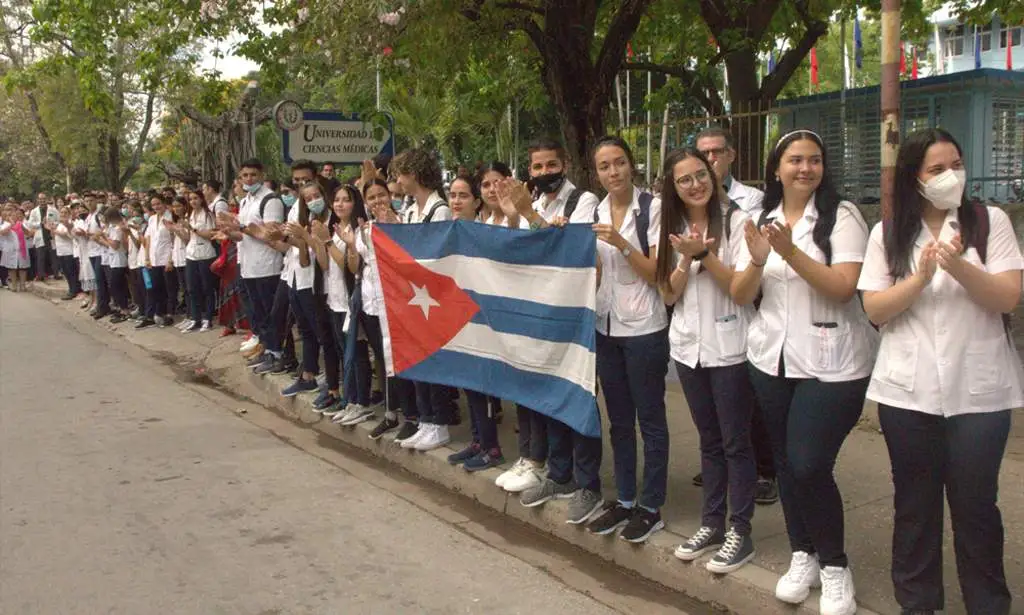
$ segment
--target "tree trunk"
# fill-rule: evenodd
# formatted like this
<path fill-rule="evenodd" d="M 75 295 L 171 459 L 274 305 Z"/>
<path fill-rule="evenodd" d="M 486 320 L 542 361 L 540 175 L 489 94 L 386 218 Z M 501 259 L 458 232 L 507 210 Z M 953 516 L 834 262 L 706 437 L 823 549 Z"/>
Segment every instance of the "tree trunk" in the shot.
<path fill-rule="evenodd" d="M 763 97 L 757 79 L 758 60 L 751 50 L 742 50 L 726 55 L 726 63 L 729 79 L 729 96 L 732 116 L 729 128 L 733 137 L 736 156 L 733 172 L 737 179 L 746 183 L 757 183 L 763 180 L 767 113 L 772 101 Z"/>

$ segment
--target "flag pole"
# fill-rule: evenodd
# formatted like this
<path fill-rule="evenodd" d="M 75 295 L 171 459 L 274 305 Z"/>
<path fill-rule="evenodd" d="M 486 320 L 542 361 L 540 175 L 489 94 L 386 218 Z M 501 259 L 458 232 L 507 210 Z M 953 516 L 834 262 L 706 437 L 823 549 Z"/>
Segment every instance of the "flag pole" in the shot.
<path fill-rule="evenodd" d="M 895 167 L 900 141 L 900 78 L 899 74 L 900 52 L 900 31 L 901 27 L 900 0 L 882 0 L 881 8 L 882 26 L 881 54 L 882 58 L 880 92 L 882 122 L 880 128 L 881 183 L 880 188 L 883 219 L 891 219 L 895 197 L 894 190 Z"/>

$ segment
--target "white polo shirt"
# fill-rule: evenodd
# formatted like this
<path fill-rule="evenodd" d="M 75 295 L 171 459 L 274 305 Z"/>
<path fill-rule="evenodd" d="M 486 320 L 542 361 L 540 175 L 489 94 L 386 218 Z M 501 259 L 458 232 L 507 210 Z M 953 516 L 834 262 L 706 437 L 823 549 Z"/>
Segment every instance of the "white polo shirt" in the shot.
<path fill-rule="evenodd" d="M 882 327 L 881 345 L 866 397 L 883 404 L 944 417 L 1019 408 L 1024 406 L 1021 360 L 1008 340 L 1000 314 L 988 311 L 973 301 L 961 284 L 940 267 L 911 306 Z M 976 249 L 970 247 L 962 257 L 969 263 L 991 274 L 1024 270 L 1024 263 L 1012 224 L 1004 211 L 988 206 L 990 226 L 987 248 L 987 262 L 983 264 Z M 864 291 L 883 291 L 893 286 L 879 222 L 872 230 L 858 287 Z M 916 272 L 921 249 L 934 237 L 923 222 L 911 254 L 911 271 Z M 957 210 L 948 211 L 939 239 L 948 243 L 956 233 L 949 223 L 958 221 Z"/>
<path fill-rule="evenodd" d="M 740 306 L 734 303 L 729 293 L 722 290 L 708 271 L 700 271 L 701 262 L 693 261 L 690 266 L 688 281 L 683 293 L 674 306 L 669 332 L 670 354 L 672 359 L 689 367 L 722 367 L 746 362 L 746 342 L 747 330 L 755 312 L 753 306 Z M 731 268 L 739 259 L 745 239 L 743 228 L 749 217 L 738 209 L 731 216 L 729 233 L 722 232 L 716 253 L 724 265 Z M 673 250 L 674 262 L 677 267 L 682 256 Z"/>
<path fill-rule="evenodd" d="M 344 268 L 337 263 L 328 251 L 327 257 L 328 263 L 328 270 L 325 276 L 325 288 L 328 308 L 333 312 L 344 313 L 349 312 L 349 296 L 344 277 Z M 342 261 L 346 262 L 348 246 L 336 232 L 333 236 L 333 243 L 341 252 L 343 257 Z"/>
<path fill-rule="evenodd" d="M 667 315 L 660 294 L 654 286 L 648 283 L 637 273 L 618 249 L 597 239 L 597 250 L 602 266 L 602 274 L 597 293 L 596 308 L 596 330 L 603 335 L 619 337 L 629 337 L 645 335 L 665 329 L 668 323 Z M 618 231 L 636 252 L 641 252 L 636 227 L 636 217 L 640 211 L 639 197 L 642 191 L 634 187 L 633 202 Z M 654 197 L 649 210 L 648 244 L 652 255 L 660 239 L 661 200 Z M 609 195 L 597 207 L 598 222 L 602 224 L 612 224 Z"/>
<path fill-rule="evenodd" d="M 439 193 L 435 191 L 429 196 L 425 205 L 421 211 L 418 204 L 414 203 L 407 207 L 403 214 L 405 223 L 419 223 L 424 222 L 424 218 L 438 202 L 444 202 Z M 437 207 L 429 222 L 437 222 L 452 220 L 452 213 L 450 207 L 446 204 Z"/>
<path fill-rule="evenodd" d="M 570 195 L 576 188 L 572 182 L 566 179 L 554 198 L 549 200 L 548 195 L 544 194 L 533 203 L 533 207 L 546 222 L 550 223 L 555 217 L 564 216 L 565 207 Z M 575 209 L 568 222 L 573 223 L 594 224 L 594 212 L 598 205 L 598 198 L 593 193 L 583 192 L 580 196 Z"/>
<path fill-rule="evenodd" d="M 238 259 L 241 271 L 241 277 L 247 279 L 271 277 L 280 275 L 283 265 L 283 255 L 266 243 L 252 237 L 244 233 L 242 240 L 238 245 Z M 254 193 L 248 194 L 242 199 L 238 219 L 242 226 L 267 222 L 284 222 L 284 205 L 278 196 L 269 199 L 264 208 L 263 216 L 260 215 L 260 204 L 265 196 L 272 192 L 263 185 Z"/>
<path fill-rule="evenodd" d="M 307 249 L 310 253 L 309 265 L 302 267 L 300 259 L 300 251 L 297 247 L 291 246 L 285 255 L 283 260 L 282 279 L 292 288 L 296 290 L 307 290 L 313 288 L 315 275 L 314 267 L 316 266 L 314 257 L 311 250 Z M 293 223 L 299 223 L 299 207 L 290 207 L 287 216 L 287 221 Z"/>
<path fill-rule="evenodd" d="M 91 236 L 102 231 L 98 212 L 91 212 L 86 219 L 86 231 Z M 91 239 L 88 239 L 87 258 L 102 257 L 106 249 L 106 247 Z"/>
<path fill-rule="evenodd" d="M 496 222 L 494 215 L 492 214 L 484 222 L 484 224 L 501 226 L 509 229 L 507 217 L 500 222 Z M 530 226 L 529 223 L 524 216 L 519 216 L 518 223 L 518 229 L 523 230 L 530 230 Z"/>
<path fill-rule="evenodd" d="M 786 378 L 815 378 L 824 382 L 840 382 L 865 378 L 871 373 L 878 345 L 878 334 L 868 321 L 859 298 L 855 296 L 847 303 L 838 303 L 824 297 L 802 278 L 773 249 L 763 270 L 761 285 L 763 296 L 760 307 L 748 331 L 748 360 L 763 373 L 778 376 L 780 355 L 784 357 Z M 868 233 L 867 226 L 858 209 L 851 203 L 843 201 L 839 207 L 831 236 L 832 264 L 863 262 Z M 804 213 L 793 229 L 793 241 L 796 247 L 818 262 L 825 263 L 825 255 L 813 241 L 812 234 L 818 215 L 813 195 L 805 207 Z M 744 271 L 750 264 L 750 254 L 744 240 L 736 271 Z M 784 218 L 781 205 L 768 214 L 768 222 Z"/>
<path fill-rule="evenodd" d="M 362 309 L 368 316 L 379 316 L 383 307 L 383 300 L 376 260 L 374 255 L 369 249 L 363 237 L 365 231 L 368 240 L 371 229 L 368 225 L 364 231 L 356 231 L 356 249 L 363 261 L 364 265 L 361 278 L 361 289 Z"/>
<path fill-rule="evenodd" d="M 68 236 L 64 236 L 54 232 L 54 246 L 58 257 L 63 256 L 69 256 L 73 255 L 74 247 L 74 242 L 72 238 Z M 69 225 L 62 222 L 55 227 L 58 231 L 70 233 Z"/>
<path fill-rule="evenodd" d="M 162 222 L 173 218 L 170 211 L 165 211 L 163 216 L 151 215 L 147 224 L 145 232 L 145 237 L 149 238 L 149 256 L 150 266 L 154 268 L 165 268 L 172 258 L 173 240 L 171 233 Z"/>
<path fill-rule="evenodd" d="M 216 258 L 217 254 L 215 249 L 211 241 L 200 236 L 194 231 L 199 230 L 205 232 L 211 231 L 216 228 L 216 224 L 214 214 L 200 211 L 195 211 L 190 214 L 189 223 L 192 229 L 185 250 L 185 256 L 186 260 L 199 261 Z"/>
<path fill-rule="evenodd" d="M 215 217 L 221 213 L 227 214 L 230 213 L 230 207 L 226 199 L 219 194 L 210 205 L 210 210 Z"/>
<path fill-rule="evenodd" d="M 730 176 L 725 183 L 727 187 L 727 195 L 729 199 L 737 204 L 746 214 L 751 215 L 754 211 L 762 208 L 764 196 L 764 192 L 756 188 L 743 183 Z"/>
<path fill-rule="evenodd" d="M 108 248 L 108 265 L 112 268 L 124 268 L 128 266 L 128 255 L 124 243 L 127 239 L 119 226 L 109 225 L 105 231 L 105 235 L 108 240 L 121 242 L 121 249 Z"/>
<path fill-rule="evenodd" d="M 174 267 L 185 267 L 186 263 L 186 244 L 177 234 L 173 234 L 172 255 L 172 263 Z"/>

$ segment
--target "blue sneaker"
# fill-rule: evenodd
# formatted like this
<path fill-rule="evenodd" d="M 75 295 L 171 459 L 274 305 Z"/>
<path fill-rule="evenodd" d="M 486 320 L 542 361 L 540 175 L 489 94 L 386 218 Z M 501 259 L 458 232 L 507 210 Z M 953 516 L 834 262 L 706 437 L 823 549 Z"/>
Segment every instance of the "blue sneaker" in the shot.
<path fill-rule="evenodd" d="M 478 444 L 472 443 L 463 449 L 448 456 L 447 460 L 449 464 L 456 465 L 464 463 L 480 454 L 480 448 Z"/>
<path fill-rule="evenodd" d="M 462 466 L 469 472 L 475 472 L 498 466 L 506 462 L 498 449 L 491 451 L 482 451 L 477 455 L 466 461 Z"/>
<path fill-rule="evenodd" d="M 315 380 L 304 380 L 299 378 L 291 385 L 282 390 L 281 395 L 286 398 L 293 397 L 302 392 L 308 392 L 316 390 L 318 386 Z"/>
<path fill-rule="evenodd" d="M 329 390 L 325 388 L 321 388 L 320 392 L 316 399 L 313 401 L 312 406 L 315 410 L 323 410 L 337 403 L 337 398 Z"/>

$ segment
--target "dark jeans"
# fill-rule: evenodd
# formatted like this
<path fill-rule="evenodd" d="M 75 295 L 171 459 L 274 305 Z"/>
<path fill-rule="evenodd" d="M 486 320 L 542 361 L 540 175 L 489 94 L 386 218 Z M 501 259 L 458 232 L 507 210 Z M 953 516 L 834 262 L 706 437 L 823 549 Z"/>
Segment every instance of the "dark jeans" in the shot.
<path fill-rule="evenodd" d="M 146 298 L 146 292 L 142 272 L 142 268 L 128 269 L 129 290 L 131 294 L 133 303 L 141 312 L 145 312 Z"/>
<path fill-rule="evenodd" d="M 471 424 L 475 442 L 479 444 L 482 449 L 486 451 L 500 450 L 497 431 L 497 423 L 490 409 L 489 397 L 485 394 L 470 390 L 464 388 L 470 413 Z"/>
<path fill-rule="evenodd" d="M 277 275 L 258 278 L 242 278 L 243 285 L 248 296 L 251 308 L 251 326 L 264 348 L 271 352 L 280 352 L 280 347 L 277 342 L 277 334 L 272 324 L 271 318 L 277 289 L 280 279 Z"/>
<path fill-rule="evenodd" d="M 170 270 L 164 269 L 163 274 L 165 279 L 167 304 L 167 315 L 173 318 L 177 311 L 179 303 L 180 279 L 177 269 L 172 266 Z"/>
<path fill-rule="evenodd" d="M 417 394 L 416 383 L 406 379 L 395 377 L 386 377 L 386 372 L 382 372 L 387 382 L 384 388 L 387 400 L 387 408 L 393 411 L 401 409 L 406 420 L 415 422 L 420 420 L 420 411 L 428 406 L 421 406 Z M 383 338 L 379 318 L 360 311 L 359 322 L 376 356 L 383 357 Z M 357 367 L 360 371 L 357 377 L 360 381 L 357 387 L 362 395 L 363 386 L 367 392 L 367 404 L 371 388 L 372 374 L 368 353 L 365 361 L 360 359 L 357 363 Z M 352 333 L 356 332 L 353 325 Z"/>
<path fill-rule="evenodd" d="M 521 405 L 517 404 L 516 409 L 517 414 L 518 432 L 517 436 L 519 453 L 520 457 L 539 463 L 544 463 L 548 458 L 548 417 L 536 411 Z"/>
<path fill-rule="evenodd" d="M 658 509 L 666 503 L 669 445 L 665 400 L 665 383 L 668 361 L 668 329 L 649 334 L 631 337 L 611 337 L 597 333 L 597 370 L 606 404 L 614 463 L 614 473 L 619 501 L 629 503 L 637 501 L 637 454 L 636 429 L 639 422 L 644 449 L 643 484 L 638 504 L 650 509 Z"/>
<path fill-rule="evenodd" d="M 50 246 L 36 248 L 34 257 L 35 273 L 37 278 L 43 279 L 56 273 L 54 265 L 55 259 L 55 253 Z"/>
<path fill-rule="evenodd" d="M 290 305 L 303 340 L 302 364 L 304 372 L 315 374 L 319 372 L 318 362 L 320 351 L 323 351 L 326 383 L 329 390 L 337 392 L 340 388 L 340 369 L 339 354 L 330 327 L 326 311 L 325 297 L 315 295 L 312 289 L 297 290 L 289 288 Z"/>
<path fill-rule="evenodd" d="M 103 266 L 101 264 L 101 257 L 97 256 L 89 257 L 90 263 L 93 269 L 96 286 L 96 310 L 101 313 L 105 313 L 109 312 L 110 297 L 108 283 Z"/>
<path fill-rule="evenodd" d="M 360 361 L 365 364 L 364 370 L 369 371 L 369 363 L 367 345 L 365 341 L 357 341 L 354 352 L 356 356 L 350 360 L 348 353 L 349 344 L 344 328 L 346 312 L 329 312 L 331 330 L 342 367 L 342 395 L 343 407 L 349 403 L 357 403 L 368 407 L 370 393 L 368 384 L 365 388 L 360 388 L 360 379 L 356 376 L 358 368 L 355 363 Z"/>
<path fill-rule="evenodd" d="M 290 361 L 296 357 L 295 340 L 293 333 L 293 327 L 295 323 L 295 317 L 291 307 L 289 285 L 279 278 L 275 287 L 270 318 L 271 326 L 275 333 L 274 339 L 276 346 L 275 351 L 280 351 L 285 358 Z"/>
<path fill-rule="evenodd" d="M 559 484 L 563 484 L 575 478 L 577 485 L 583 489 L 601 492 L 600 468 L 603 451 L 601 438 L 591 438 L 578 433 L 562 422 L 554 419 L 548 419 L 547 430 L 549 446 L 548 463 L 548 478 Z M 595 403 L 594 411 L 599 413 Z"/>
<path fill-rule="evenodd" d="M 772 445 L 786 525 L 792 550 L 818 554 L 821 566 L 847 567 L 843 502 L 833 474 L 836 458 L 843 443 L 862 413 L 869 378 L 842 382 L 822 382 L 816 379 L 791 379 L 769 375 L 748 364 L 752 384 L 762 409 Z"/>
<path fill-rule="evenodd" d="M 705 368 L 698 365 L 694 369 L 676 361 L 676 367 L 685 397 L 700 438 L 703 491 L 702 525 L 722 530 L 726 529 L 726 515 L 730 510 L 729 523 L 740 534 L 749 535 L 755 506 L 754 501 L 757 475 L 750 435 L 753 394 L 746 365 L 742 363 L 730 366 Z"/>
<path fill-rule="evenodd" d="M 754 458 L 756 465 L 757 476 L 761 478 L 776 479 L 776 472 L 770 438 L 765 423 L 763 413 L 755 396 L 751 394 L 752 413 L 751 430 L 750 434 Z"/>
<path fill-rule="evenodd" d="M 210 265 L 214 262 L 213 258 L 202 260 L 186 260 L 186 279 L 189 292 L 191 319 L 197 323 L 203 320 L 213 321 L 216 301 L 217 282 L 213 273 L 210 269 Z"/>
<path fill-rule="evenodd" d="M 118 309 L 124 312 L 128 312 L 128 298 L 127 267 L 110 267 L 107 272 L 110 282 L 111 292 L 114 303 Z"/>
<path fill-rule="evenodd" d="M 420 412 L 420 421 L 427 424 L 442 425 L 450 425 L 454 423 L 456 408 L 452 395 L 452 390 L 450 386 L 421 382 L 414 382 L 417 407 Z"/>
<path fill-rule="evenodd" d="M 69 255 L 59 257 L 59 262 L 61 271 L 67 283 L 69 295 L 76 295 L 82 292 L 79 277 L 79 262 L 74 256 Z"/>
<path fill-rule="evenodd" d="M 147 268 L 151 282 L 151 288 L 147 289 L 147 299 L 145 313 L 147 318 L 152 319 L 156 316 L 164 316 L 166 313 L 167 302 L 165 277 L 163 267 L 152 267 Z"/>
<path fill-rule="evenodd" d="M 897 602 L 905 609 L 940 610 L 944 608 L 942 553 L 944 526 L 944 495 L 949 502 L 958 574 L 967 614 L 1004 615 L 1010 612 L 1011 600 L 1004 569 L 1004 531 L 997 499 L 999 471 L 1011 425 L 1011 411 L 965 414 L 947 418 L 879 404 L 879 418 L 890 456 L 895 490 L 892 576 Z"/>
<path fill-rule="evenodd" d="M 27 245 L 28 265 L 28 271 L 26 275 L 28 280 L 33 280 L 37 278 L 36 269 L 36 248 Z M 32 239 L 26 236 L 26 242 L 31 243 Z"/>

